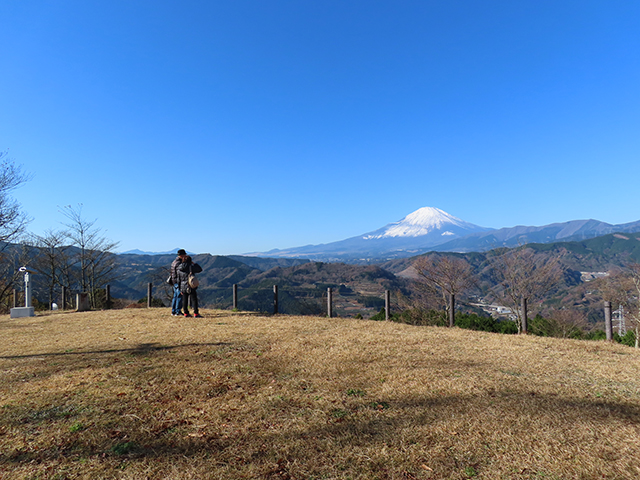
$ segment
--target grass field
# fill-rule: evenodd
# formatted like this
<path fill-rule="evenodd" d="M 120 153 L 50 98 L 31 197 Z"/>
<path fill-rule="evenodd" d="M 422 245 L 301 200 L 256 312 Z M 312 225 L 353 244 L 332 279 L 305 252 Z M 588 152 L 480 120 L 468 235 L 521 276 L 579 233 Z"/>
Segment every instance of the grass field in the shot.
<path fill-rule="evenodd" d="M 255 315 L 205 310 L 203 319 L 170 317 L 168 308 L 57 314 L 18 319 L 0 315 L 0 479 L 122 478 L 139 479 L 640 479 L 640 353 L 632 348 L 604 343 L 502 335 L 462 330 L 347 319 Z"/>

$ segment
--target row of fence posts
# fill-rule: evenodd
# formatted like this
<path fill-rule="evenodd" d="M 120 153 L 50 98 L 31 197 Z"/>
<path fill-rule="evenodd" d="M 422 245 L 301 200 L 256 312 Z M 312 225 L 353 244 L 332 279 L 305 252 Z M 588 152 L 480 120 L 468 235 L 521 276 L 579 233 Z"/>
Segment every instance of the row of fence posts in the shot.
<path fill-rule="evenodd" d="M 327 290 L 327 317 L 333 317 L 333 289 L 329 287 Z M 273 285 L 273 314 L 279 314 L 278 293 L 278 285 Z M 385 316 L 386 320 L 389 320 L 390 304 L 390 291 L 385 289 Z M 233 284 L 233 309 L 238 310 L 238 288 L 237 284 Z"/>
<path fill-rule="evenodd" d="M 90 309 L 88 293 L 80 293 L 76 295 L 76 311 L 86 311 Z M 327 317 L 333 317 L 333 292 L 332 288 L 328 288 L 327 293 Z M 273 285 L 273 314 L 279 314 L 278 289 L 278 285 Z M 233 309 L 238 311 L 238 285 L 234 284 L 232 290 L 232 295 Z M 390 303 L 390 291 L 385 289 L 385 318 L 389 321 Z M 112 303 L 110 289 L 110 285 L 106 285 L 105 290 L 105 308 L 110 310 Z M 150 281 L 147 287 L 147 308 L 152 308 L 152 299 L 153 285 Z M 61 310 L 65 310 L 67 305 L 67 288 L 63 286 L 61 293 Z M 18 292 L 15 288 L 13 291 L 13 303 L 14 309 L 17 305 L 18 297 Z"/>
<path fill-rule="evenodd" d="M 604 301 L 605 330 L 606 341 L 613 341 L 612 312 L 612 303 L 608 301 Z M 81 293 L 76 295 L 76 309 L 79 311 L 85 311 L 90 309 L 87 293 Z M 521 303 L 522 325 L 522 333 L 527 335 L 528 323 L 528 317 L 527 298 L 522 298 Z M 453 328 L 455 321 L 455 295 L 450 295 L 449 316 L 449 326 Z M 333 292 L 332 288 L 327 288 L 327 317 L 333 317 Z M 273 314 L 279 314 L 278 293 L 278 285 L 273 285 Z M 384 296 L 385 304 L 385 319 L 389 321 L 390 315 L 390 290 L 385 290 Z M 238 285 L 233 283 L 232 294 L 233 310 L 238 310 Z M 110 309 L 112 304 L 110 290 L 110 285 L 106 285 L 105 290 L 105 308 Z M 152 308 L 152 296 L 153 284 L 149 281 L 147 291 L 147 308 Z M 62 310 L 66 309 L 67 288 L 63 286 L 61 293 L 62 300 L 61 305 Z M 16 289 L 13 289 L 13 308 L 17 307 L 18 293 Z"/>
<path fill-rule="evenodd" d="M 613 341 L 612 314 L 612 306 L 611 302 L 604 302 L 605 324 L 606 341 Z M 522 325 L 522 334 L 527 334 L 528 330 L 528 311 L 527 298 L 522 298 L 521 303 Z M 453 327 L 455 323 L 455 295 L 450 295 L 449 322 L 449 326 Z M 329 287 L 327 290 L 327 317 L 333 317 L 333 290 Z M 384 296 L 385 304 L 385 320 L 389 321 L 390 315 L 390 290 L 385 290 Z M 273 285 L 273 314 L 279 314 L 278 295 L 278 285 Z M 232 294 L 233 310 L 238 310 L 238 284 L 233 284 Z M 152 283 L 148 283 L 147 307 L 151 309 L 152 303 Z M 107 305 L 110 305 L 110 286 L 106 286 Z"/>
<path fill-rule="evenodd" d="M 327 288 L 327 317 L 333 317 L 333 288 Z M 278 290 L 278 285 L 273 285 L 273 313 L 278 315 L 279 311 Z M 238 285 L 233 283 L 232 292 L 232 306 L 233 310 L 238 310 Z M 385 290 L 385 319 L 389 321 L 390 315 L 389 316 L 390 309 L 390 290 Z M 152 308 L 152 289 L 153 287 L 152 283 L 148 283 L 147 296 L 147 307 Z M 109 287 L 108 285 L 106 289 L 107 293 L 107 304 L 110 304 Z"/>
<path fill-rule="evenodd" d="M 612 312 L 612 303 L 606 300 L 604 303 L 605 331 L 606 339 L 609 342 L 613 342 L 613 335 Z M 528 315 L 527 298 L 522 298 L 521 303 L 522 327 L 522 334 L 527 334 L 528 324 Z M 453 299 L 452 304 L 453 306 Z"/>
<path fill-rule="evenodd" d="M 85 292 L 76 294 L 76 299 L 74 308 L 78 311 L 86 311 L 90 310 L 90 303 L 89 294 Z M 69 303 L 67 300 L 68 295 L 67 288 L 63 286 L 61 289 L 61 302 L 58 308 L 62 310 L 66 310 Z M 111 308 L 110 286 L 106 285 L 106 292 L 105 305 L 107 309 Z M 13 289 L 13 308 L 17 308 L 19 294 L 18 289 Z M 49 307 L 53 308 L 53 304 Z"/>

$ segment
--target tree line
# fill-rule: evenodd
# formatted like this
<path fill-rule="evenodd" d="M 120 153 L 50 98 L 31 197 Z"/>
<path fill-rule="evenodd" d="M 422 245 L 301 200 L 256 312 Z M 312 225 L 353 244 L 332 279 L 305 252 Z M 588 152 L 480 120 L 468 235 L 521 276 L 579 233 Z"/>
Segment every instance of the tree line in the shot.
<path fill-rule="evenodd" d="M 588 324 L 581 311 L 566 306 L 556 309 L 542 308 L 545 297 L 558 286 L 565 273 L 557 258 L 538 253 L 525 245 L 510 249 L 496 249 L 488 254 L 482 268 L 474 268 L 463 255 L 433 253 L 418 257 L 412 264 L 416 297 L 410 304 L 415 315 L 424 316 L 426 311 L 441 311 L 445 313 L 449 326 L 455 326 L 456 299 L 464 298 L 468 303 L 479 291 L 478 286 L 482 275 L 491 277 L 492 288 L 487 292 L 482 292 L 484 300 L 494 302 L 509 309 L 515 333 L 526 333 L 531 329 L 562 337 L 588 337 L 588 333 L 581 333 Z M 640 332 L 640 263 L 630 263 L 612 271 L 605 277 L 591 282 L 592 289 L 604 300 L 623 307 L 632 334 L 634 346 L 639 348 Z M 528 317 L 534 323 L 527 325 L 527 308 L 533 308 Z M 436 312 L 433 321 L 443 323 Z M 403 315 L 411 317 L 411 308 Z M 630 341 L 628 334 L 625 343 Z"/>
<path fill-rule="evenodd" d="M 108 239 L 96 225 L 97 220 L 88 220 L 82 215 L 83 204 L 60 206 L 60 213 L 65 218 L 60 229 L 49 229 L 42 235 L 28 233 L 26 229 L 31 220 L 12 196 L 12 192 L 32 178 L 8 156 L 8 152 L 0 152 L 0 310 L 8 311 L 13 304 L 13 291 L 21 286 L 22 276 L 18 269 L 22 266 L 26 266 L 38 274 L 38 283 L 46 286 L 49 307 L 60 298 L 64 287 L 70 296 L 74 293 L 88 292 L 92 308 L 98 307 L 102 298 L 99 293 L 114 277 L 115 262 L 113 254 L 118 243 Z M 19 248 L 10 248 L 12 242 L 19 242 Z"/>

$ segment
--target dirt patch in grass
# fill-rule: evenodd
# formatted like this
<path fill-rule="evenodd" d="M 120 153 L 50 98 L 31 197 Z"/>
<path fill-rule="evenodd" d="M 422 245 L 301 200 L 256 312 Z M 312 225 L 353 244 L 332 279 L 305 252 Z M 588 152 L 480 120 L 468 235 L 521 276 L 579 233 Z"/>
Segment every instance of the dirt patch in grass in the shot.
<path fill-rule="evenodd" d="M 270 317 L 206 310 L 203 319 L 170 317 L 168 308 L 53 314 L 24 319 L 0 318 L 0 478 L 341 479 L 543 479 L 640 478 L 640 353 L 627 347 L 600 343 L 516 336 L 358 320 L 278 316 Z"/>

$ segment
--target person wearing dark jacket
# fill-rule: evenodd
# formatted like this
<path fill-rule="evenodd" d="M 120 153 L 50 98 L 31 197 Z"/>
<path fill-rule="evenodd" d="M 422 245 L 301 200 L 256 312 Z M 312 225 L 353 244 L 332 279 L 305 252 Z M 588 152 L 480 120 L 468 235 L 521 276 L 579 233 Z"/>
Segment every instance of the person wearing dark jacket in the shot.
<path fill-rule="evenodd" d="M 177 256 L 172 263 L 170 269 L 170 273 L 171 283 L 173 287 L 173 297 L 171 305 L 172 311 L 172 316 L 177 316 L 181 315 L 182 307 L 182 294 L 180 290 L 178 275 L 178 268 L 181 263 L 186 256 L 186 251 L 183 249 L 179 249 L 177 252 Z"/>
<path fill-rule="evenodd" d="M 202 268 L 196 263 L 192 261 L 191 257 L 187 255 L 183 259 L 182 263 L 177 268 L 178 273 L 179 287 L 182 294 L 182 304 L 185 317 L 191 317 L 188 307 L 189 305 L 189 299 L 194 312 L 194 317 L 201 318 L 199 313 L 197 291 L 197 287 L 194 288 L 189 285 L 189 275 L 202 272 Z"/>

